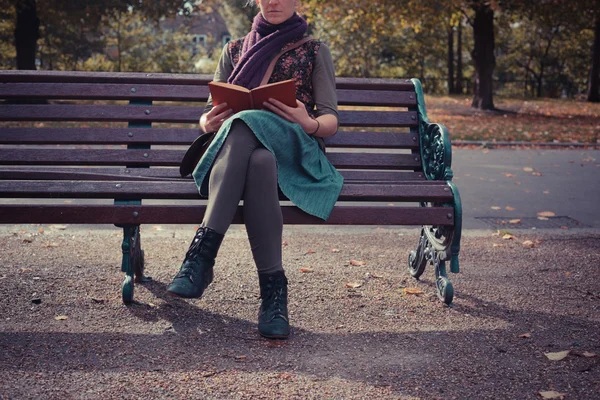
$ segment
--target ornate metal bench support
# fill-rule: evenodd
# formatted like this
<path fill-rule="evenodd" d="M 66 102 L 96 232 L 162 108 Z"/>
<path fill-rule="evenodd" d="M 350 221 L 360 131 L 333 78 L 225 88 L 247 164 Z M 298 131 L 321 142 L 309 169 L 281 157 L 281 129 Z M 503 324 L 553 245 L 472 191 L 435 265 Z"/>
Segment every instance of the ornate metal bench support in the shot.
<path fill-rule="evenodd" d="M 457 187 L 452 183 L 453 173 L 451 168 L 452 158 L 451 145 L 448 131 L 444 125 L 429 122 L 426 113 L 422 88 L 419 80 L 413 79 L 417 101 L 416 111 L 419 117 L 419 130 L 421 157 L 423 172 L 428 180 L 441 180 L 446 182 L 453 194 L 453 204 L 432 204 L 436 206 L 446 206 L 453 207 L 454 221 L 454 226 L 423 226 L 417 250 L 411 252 L 409 256 L 409 271 L 413 277 L 418 279 L 423 273 L 428 262 L 435 267 L 436 285 L 438 297 L 448 305 L 452 302 L 454 294 L 453 286 L 448 278 L 446 268 L 446 261 L 450 260 L 450 270 L 455 273 L 459 273 L 459 265 L 458 256 L 460 249 L 460 244 L 462 225 L 462 207 L 459 193 Z M 422 208 L 433 205 L 429 203 L 421 203 Z"/>
<path fill-rule="evenodd" d="M 134 282 L 142 283 L 149 281 L 153 278 L 144 276 L 144 252 L 141 248 L 140 235 L 140 229 L 139 225 L 128 225 L 123 227 L 124 236 L 122 244 L 122 271 L 126 273 L 122 286 L 122 295 L 123 303 L 127 305 L 133 303 L 134 293 Z"/>

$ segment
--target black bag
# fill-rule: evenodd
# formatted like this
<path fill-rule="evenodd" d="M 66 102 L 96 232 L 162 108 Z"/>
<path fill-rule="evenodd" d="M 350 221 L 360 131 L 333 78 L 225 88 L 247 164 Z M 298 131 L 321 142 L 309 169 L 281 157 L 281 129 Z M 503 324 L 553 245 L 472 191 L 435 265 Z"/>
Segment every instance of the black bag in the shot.
<path fill-rule="evenodd" d="M 180 173 L 181 177 L 185 177 L 193 172 L 199 161 L 204 154 L 214 138 L 217 132 L 211 132 L 200 135 L 190 146 L 186 152 L 181 162 L 180 167 Z"/>

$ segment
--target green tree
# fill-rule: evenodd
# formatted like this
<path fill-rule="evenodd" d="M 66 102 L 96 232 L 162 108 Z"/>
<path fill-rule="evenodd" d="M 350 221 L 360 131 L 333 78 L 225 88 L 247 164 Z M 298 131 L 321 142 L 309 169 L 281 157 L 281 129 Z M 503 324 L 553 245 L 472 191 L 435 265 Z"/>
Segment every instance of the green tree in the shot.
<path fill-rule="evenodd" d="M 18 69 L 35 69 L 35 62 L 37 50 L 37 43 L 41 34 L 46 32 L 45 26 L 62 26 L 62 21 L 58 19 L 67 16 L 69 20 L 80 20 L 85 22 L 85 30 L 79 31 L 81 35 L 97 30 L 103 16 L 118 10 L 124 12 L 130 9 L 137 9 L 153 20 L 158 21 L 161 16 L 172 15 L 180 11 L 189 12 L 192 6 L 188 0 L 154 0 L 150 1 L 136 0 L 0 0 L 0 10 L 14 9 L 15 27 L 15 44 Z"/>

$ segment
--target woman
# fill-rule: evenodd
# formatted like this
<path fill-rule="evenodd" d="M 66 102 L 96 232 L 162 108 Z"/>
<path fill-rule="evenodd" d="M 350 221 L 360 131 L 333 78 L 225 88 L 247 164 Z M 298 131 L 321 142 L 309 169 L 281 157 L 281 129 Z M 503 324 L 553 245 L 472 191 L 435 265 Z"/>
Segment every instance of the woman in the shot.
<path fill-rule="evenodd" d="M 204 219 L 192 242 L 179 272 L 167 289 L 171 294 L 187 298 L 199 298 L 213 279 L 213 265 L 222 240 L 232 220 L 240 200 L 244 199 L 244 220 L 258 274 L 262 302 L 259 309 L 258 328 L 260 335 L 269 338 L 287 338 L 289 334 L 287 306 L 287 281 L 282 265 L 282 217 L 278 195 L 278 187 L 296 206 L 313 215 L 327 219 L 341 190 L 343 179 L 324 155 L 323 137 L 335 134 L 338 125 L 334 70 L 329 49 L 319 41 L 306 39 L 307 23 L 295 13 L 298 0 L 255 0 L 260 10 L 254 20 L 252 30 L 244 38 L 230 42 L 225 46 L 214 77 L 214 81 L 225 81 L 252 89 L 260 84 L 272 59 L 283 50 L 289 50 L 280 56 L 268 83 L 291 79 L 296 79 L 297 107 L 290 107 L 274 99 L 264 104 L 264 110 L 247 110 L 235 114 L 224 104 L 213 106 L 211 97 L 199 122 L 203 132 L 219 132 L 192 173 L 201 194 L 209 196 Z"/>

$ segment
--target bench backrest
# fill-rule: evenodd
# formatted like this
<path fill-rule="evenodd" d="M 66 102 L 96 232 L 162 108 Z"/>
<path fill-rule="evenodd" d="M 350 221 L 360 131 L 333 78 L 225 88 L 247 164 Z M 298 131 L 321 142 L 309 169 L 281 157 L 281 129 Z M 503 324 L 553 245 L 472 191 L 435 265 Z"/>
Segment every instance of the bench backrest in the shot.
<path fill-rule="evenodd" d="M 19 145 L 12 152 L 1 152 L 0 165 L 30 165 L 162 167 L 178 166 L 184 150 L 199 134 L 197 123 L 209 93 L 207 84 L 213 77 L 206 75 L 181 75 L 173 74 L 0 71 L 0 97 L 9 103 L 0 106 L 0 145 Z M 383 170 L 388 173 L 377 173 L 377 179 L 422 179 L 417 124 L 415 89 L 409 80 L 352 79 L 338 78 L 336 83 L 340 110 L 340 133 L 326 140 L 329 160 L 350 179 L 371 179 L 375 176 L 367 170 Z M 162 172 L 165 177 L 178 176 L 175 169 Z M 71 145 L 81 147 L 73 149 L 64 147 Z"/>

